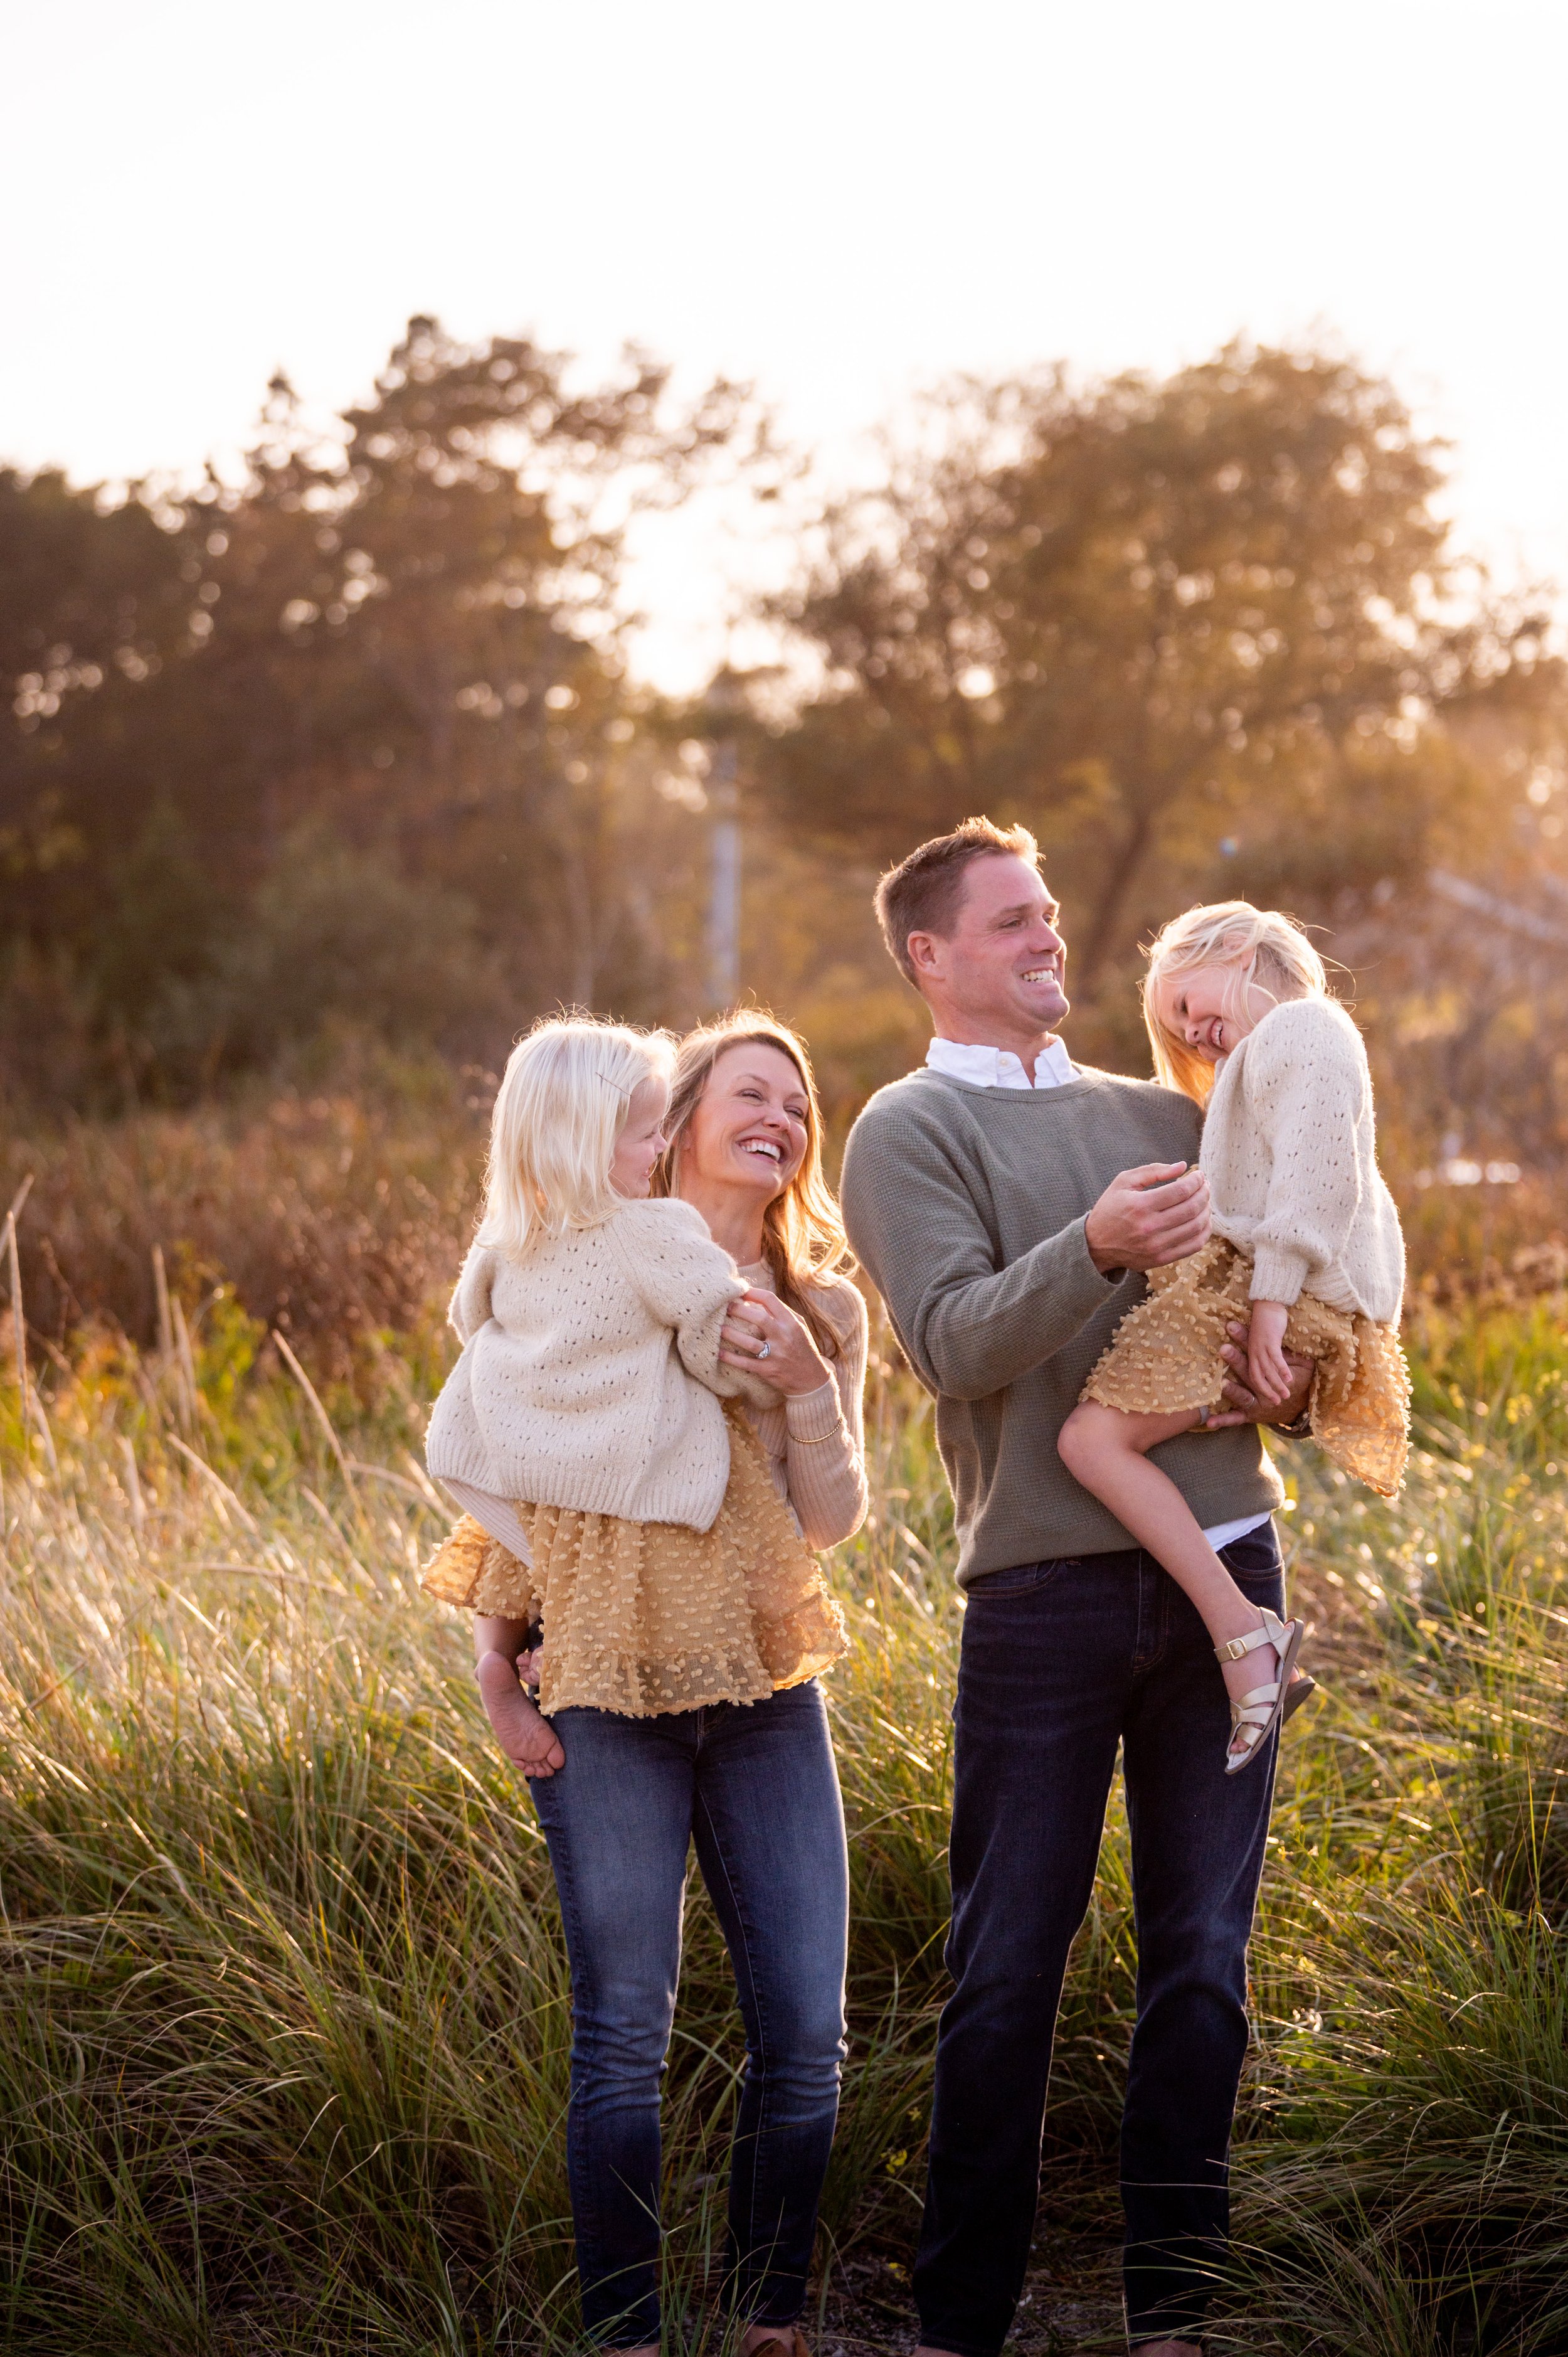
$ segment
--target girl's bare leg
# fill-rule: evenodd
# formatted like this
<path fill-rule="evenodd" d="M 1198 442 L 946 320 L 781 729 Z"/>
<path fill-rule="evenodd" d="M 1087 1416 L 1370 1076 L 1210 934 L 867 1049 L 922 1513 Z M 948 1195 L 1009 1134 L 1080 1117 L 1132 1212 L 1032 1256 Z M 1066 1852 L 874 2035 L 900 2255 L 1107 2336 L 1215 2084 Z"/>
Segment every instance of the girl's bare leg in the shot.
<path fill-rule="evenodd" d="M 478 1614 L 475 1620 L 477 1678 L 485 1708 L 503 1754 L 527 1777 L 548 1777 L 564 1765 L 564 1752 L 553 1728 L 520 1683 L 516 1665 L 529 1631 L 527 1620 Z"/>
<path fill-rule="evenodd" d="M 1166 1569 L 1197 1608 L 1216 1646 L 1252 1632 L 1262 1625 L 1259 1607 L 1248 1600 L 1207 1540 L 1174 1481 L 1146 1460 L 1146 1450 L 1197 1425 L 1197 1411 L 1142 1415 L 1126 1413 L 1090 1401 L 1076 1406 L 1058 1438 L 1060 1458 L 1076 1480 L 1110 1508 L 1140 1545 Z M 1220 1665 L 1228 1691 L 1234 1700 L 1279 1676 L 1279 1657 L 1273 1646 L 1264 1646 Z"/>

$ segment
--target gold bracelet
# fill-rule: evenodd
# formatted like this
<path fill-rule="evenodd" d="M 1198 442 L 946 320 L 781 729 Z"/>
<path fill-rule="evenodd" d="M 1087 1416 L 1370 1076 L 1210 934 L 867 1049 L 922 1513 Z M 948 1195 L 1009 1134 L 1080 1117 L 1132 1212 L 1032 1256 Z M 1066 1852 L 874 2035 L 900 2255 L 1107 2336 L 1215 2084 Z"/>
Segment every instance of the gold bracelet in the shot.
<path fill-rule="evenodd" d="M 821 1436 L 800 1436 L 791 1431 L 788 1431 L 788 1439 L 794 1445 L 805 1446 L 821 1445 L 829 1441 L 847 1439 L 847 1433 L 842 1420 L 836 1429 L 829 1434 Z"/>

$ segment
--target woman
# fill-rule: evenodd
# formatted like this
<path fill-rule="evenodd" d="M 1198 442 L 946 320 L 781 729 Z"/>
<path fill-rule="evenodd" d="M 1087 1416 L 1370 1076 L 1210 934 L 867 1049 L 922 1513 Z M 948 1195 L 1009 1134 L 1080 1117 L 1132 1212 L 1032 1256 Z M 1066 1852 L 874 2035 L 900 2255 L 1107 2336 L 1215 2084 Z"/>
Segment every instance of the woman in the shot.
<path fill-rule="evenodd" d="M 660 2079 L 673 2019 L 687 1849 L 692 1841 L 734 1961 L 748 2050 L 730 2179 L 728 2300 L 744 2321 L 742 2357 L 804 2357 L 799 2332 L 821 2189 L 832 2141 L 843 2052 L 848 1872 L 842 1811 L 822 1696 L 814 1677 L 758 1702 L 636 1717 L 585 1707 L 559 1711 L 550 1753 L 524 1760 L 560 1893 L 573 1984 L 575 2022 L 567 2156 L 585 2328 L 604 2347 L 655 2357 L 659 2342 Z M 767 1382 L 775 1404 L 746 1411 L 809 1547 L 829 1547 L 858 1528 L 866 1507 L 861 1399 L 867 1341 L 865 1303 L 842 1271 L 847 1254 L 835 1201 L 821 1173 L 821 1121 L 808 1055 L 795 1034 L 767 1017 L 741 1014 L 690 1035 L 678 1054 L 656 1189 L 692 1202 L 750 1284 L 724 1327 L 721 1358 Z M 485 1646 L 503 1624 L 521 1646 L 524 1625 L 487 1620 Z"/>
<path fill-rule="evenodd" d="M 654 1187 L 693 1203 L 751 1286 L 726 1329 L 725 1361 L 768 1382 L 779 1396 L 777 1406 L 748 1412 L 809 1546 L 831 1547 L 858 1530 L 867 1505 L 862 1418 L 867 1327 L 864 1298 L 840 1270 L 849 1256 L 836 1203 L 821 1173 L 820 1115 L 806 1051 L 795 1034 L 768 1018 L 742 1014 L 690 1034 L 680 1049 L 667 1123 L 671 1144 Z"/>

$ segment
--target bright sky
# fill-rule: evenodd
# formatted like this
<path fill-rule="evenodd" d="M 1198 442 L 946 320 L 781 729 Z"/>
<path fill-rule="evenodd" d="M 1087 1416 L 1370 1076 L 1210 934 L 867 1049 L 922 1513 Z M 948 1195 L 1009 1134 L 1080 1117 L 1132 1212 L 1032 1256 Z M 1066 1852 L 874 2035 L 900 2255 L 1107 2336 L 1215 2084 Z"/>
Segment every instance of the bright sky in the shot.
<path fill-rule="evenodd" d="M 753 379 L 840 479 L 865 467 L 863 433 L 922 380 L 1064 358 L 1085 371 L 1200 359 L 1238 330 L 1264 339 L 1325 332 L 1397 379 L 1425 418 L 1457 443 L 1454 508 L 1468 544 L 1568 582 L 1568 188 L 1561 114 L 1568 68 L 1565 0 L 9 0 L 5 44 L 10 100 L 0 160 L 0 456 L 90 479 L 196 467 L 242 444 L 271 370 L 281 361 L 314 408 L 361 394 L 410 311 L 431 310 L 465 338 L 523 329 L 600 361 L 632 336 L 675 361 L 689 383 L 717 369 Z M 726 587 L 767 565 L 746 517 L 710 512 L 650 540 L 637 587 L 653 619 L 639 660 L 665 685 L 694 686 L 722 652 Z"/>

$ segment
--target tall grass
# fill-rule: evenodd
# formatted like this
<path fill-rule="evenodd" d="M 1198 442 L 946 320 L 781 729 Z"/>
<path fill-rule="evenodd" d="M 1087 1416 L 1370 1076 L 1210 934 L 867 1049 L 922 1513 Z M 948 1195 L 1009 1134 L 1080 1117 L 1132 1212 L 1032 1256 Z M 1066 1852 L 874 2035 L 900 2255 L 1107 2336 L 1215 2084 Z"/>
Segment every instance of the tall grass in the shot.
<path fill-rule="evenodd" d="M 553 2348 L 574 2330 L 562 2138 L 570 2008 L 551 1882 L 526 1792 L 484 1740 L 462 1624 L 420 1598 L 415 1570 L 444 1522 L 416 1458 L 435 1344 L 379 1340 L 376 1384 L 327 1389 L 339 1456 L 305 1391 L 230 1294 L 217 1293 L 179 1351 L 143 1352 L 115 1339 L 60 1357 L 26 1419 L 16 1385 L 0 1380 L 0 2328 L 6 2347 L 42 2352 L 494 2352 Z M 1543 2352 L 1568 2344 L 1567 1838 L 1561 1820 L 1568 1658 L 1568 1356 L 1550 1311 L 1433 1311 L 1419 1337 L 1422 1443 L 1405 1496 L 1391 1508 L 1356 1493 L 1305 1450 L 1291 1456 L 1291 1543 L 1326 1694 L 1287 1741 L 1254 1964 L 1255 2036 L 1238 2134 L 1238 2255 L 1214 2346 L 1251 2352 Z M 950 1699 L 960 1625 L 948 1512 L 924 1401 L 886 1366 L 870 1402 L 875 1511 L 839 1566 L 854 1649 L 830 1682 L 853 1844 L 852 2064 L 823 2220 L 822 2298 L 839 2337 L 895 2344 L 918 2203 L 940 1970 Z M 1064 2008 L 1047 2146 L 1047 2220 L 1093 2245 L 1114 2233 L 1113 2136 L 1133 2005 L 1133 1948 L 1123 1831 L 1115 1813 Z M 710 2303 L 740 2046 L 722 1943 L 695 1892 L 667 2104 L 671 2308 L 693 2344 L 719 2333 Z M 1111 2311 L 1090 2289 L 1065 2340 L 1053 2288 L 1063 2245 L 1047 2239 L 1024 2339 L 1036 2350 L 1113 2345 Z"/>

